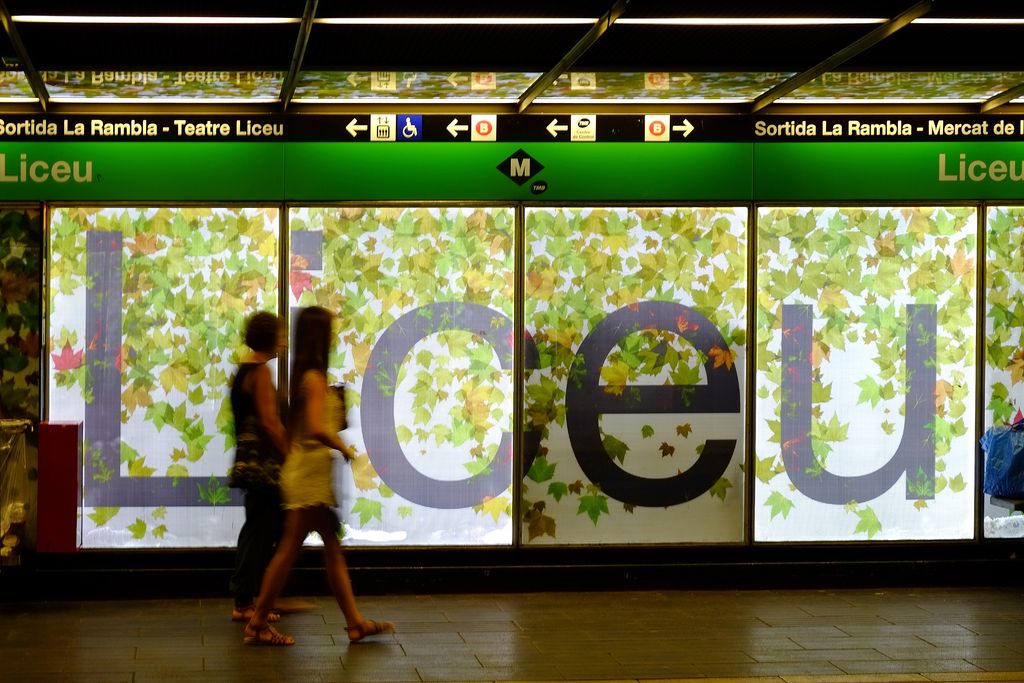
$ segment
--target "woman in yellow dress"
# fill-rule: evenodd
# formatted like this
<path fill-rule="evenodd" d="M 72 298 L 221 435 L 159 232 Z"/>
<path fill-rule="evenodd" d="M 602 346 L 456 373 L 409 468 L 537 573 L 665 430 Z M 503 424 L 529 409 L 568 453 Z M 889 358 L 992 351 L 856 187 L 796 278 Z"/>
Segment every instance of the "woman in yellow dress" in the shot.
<path fill-rule="evenodd" d="M 325 571 L 334 596 L 345 617 L 349 642 L 356 642 L 367 636 L 393 632 L 395 624 L 385 621 L 377 622 L 364 618 L 357 607 L 346 563 L 337 534 L 340 524 L 334 510 L 336 506 L 332 476 L 334 451 L 339 452 L 350 461 L 356 452 L 338 437 L 344 415 L 341 397 L 327 386 L 327 372 L 332 336 L 333 315 L 319 306 L 301 310 L 296 325 L 290 383 L 290 411 L 289 428 L 292 444 L 281 472 L 281 487 L 286 517 L 284 534 L 266 571 L 254 613 L 245 628 L 245 643 L 276 645 L 293 645 L 294 638 L 280 633 L 268 623 L 271 607 L 284 585 L 306 537 L 315 530 L 324 542 Z"/>

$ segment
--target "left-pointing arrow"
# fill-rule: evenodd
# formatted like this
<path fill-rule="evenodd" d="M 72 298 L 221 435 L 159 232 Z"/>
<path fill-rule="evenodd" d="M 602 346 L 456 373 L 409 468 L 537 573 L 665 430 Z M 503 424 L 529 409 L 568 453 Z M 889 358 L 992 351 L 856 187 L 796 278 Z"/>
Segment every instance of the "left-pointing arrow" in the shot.
<path fill-rule="evenodd" d="M 554 118 L 545 129 L 550 133 L 552 137 L 557 137 L 559 131 L 566 131 L 570 128 L 567 124 L 558 125 L 558 118 Z"/>
<path fill-rule="evenodd" d="M 353 87 L 358 87 L 360 83 L 369 80 L 365 77 L 361 77 L 356 73 L 350 73 L 346 79 Z"/>
<path fill-rule="evenodd" d="M 459 124 L 457 117 L 450 122 L 446 128 L 447 131 L 451 134 L 453 138 L 458 136 L 459 131 L 469 131 L 469 124 Z"/>
<path fill-rule="evenodd" d="M 369 126 L 366 124 L 358 124 L 357 119 L 353 118 L 347 125 L 345 129 L 352 137 L 356 137 L 358 132 L 368 130 Z"/>

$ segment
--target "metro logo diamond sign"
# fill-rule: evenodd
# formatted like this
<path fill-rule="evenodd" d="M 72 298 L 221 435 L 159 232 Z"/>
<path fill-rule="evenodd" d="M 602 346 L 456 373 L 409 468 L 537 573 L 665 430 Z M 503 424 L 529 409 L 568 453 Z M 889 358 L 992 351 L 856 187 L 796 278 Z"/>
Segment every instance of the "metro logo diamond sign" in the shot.
<path fill-rule="evenodd" d="M 534 176 L 544 169 L 544 166 L 520 148 L 514 153 L 499 164 L 496 168 L 518 185 L 523 185 Z"/>

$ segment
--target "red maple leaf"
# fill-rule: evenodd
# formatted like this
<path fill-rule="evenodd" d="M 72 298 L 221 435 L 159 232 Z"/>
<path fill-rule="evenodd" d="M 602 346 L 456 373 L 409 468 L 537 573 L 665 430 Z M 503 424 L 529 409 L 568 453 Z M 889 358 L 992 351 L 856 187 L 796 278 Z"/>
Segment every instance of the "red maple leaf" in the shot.
<path fill-rule="evenodd" d="M 299 270 L 292 270 L 290 276 L 290 287 L 295 298 L 299 299 L 302 293 L 312 288 L 311 276 L 307 273 Z"/>
<path fill-rule="evenodd" d="M 70 345 L 70 343 L 66 342 L 60 353 L 52 353 L 51 356 L 53 360 L 55 370 L 60 371 L 73 370 L 79 368 L 82 363 L 83 351 L 73 351 Z"/>

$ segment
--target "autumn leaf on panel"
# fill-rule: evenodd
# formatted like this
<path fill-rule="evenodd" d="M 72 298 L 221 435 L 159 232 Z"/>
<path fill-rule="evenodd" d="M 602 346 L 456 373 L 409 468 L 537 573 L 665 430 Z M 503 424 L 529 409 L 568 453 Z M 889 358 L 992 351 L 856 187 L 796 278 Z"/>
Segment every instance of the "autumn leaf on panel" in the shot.
<path fill-rule="evenodd" d="M 595 494 L 580 496 L 577 514 L 586 514 L 596 526 L 600 516 L 609 514 L 608 503 L 608 499 L 605 495 Z"/>
<path fill-rule="evenodd" d="M 794 503 L 777 491 L 769 495 L 765 505 L 769 507 L 771 511 L 771 517 L 773 518 L 779 515 L 786 518 L 794 507 Z"/>
<path fill-rule="evenodd" d="M 83 357 L 83 351 L 73 351 L 69 342 L 65 344 L 59 353 L 52 353 L 51 357 L 54 363 L 54 369 L 59 372 L 76 369 L 81 366 Z"/>
<path fill-rule="evenodd" d="M 949 261 L 949 268 L 953 275 L 959 278 L 964 276 L 972 272 L 974 268 L 974 258 L 967 258 L 963 249 L 960 247 Z"/>
<path fill-rule="evenodd" d="M 474 506 L 473 509 L 479 513 L 490 517 L 496 524 L 502 516 L 507 516 L 511 511 L 511 500 L 506 496 L 496 496 L 492 497 L 486 497 L 479 506 Z"/>
<path fill-rule="evenodd" d="M 556 521 L 551 517 L 544 513 L 545 505 L 542 500 L 533 504 L 524 514 L 524 520 L 526 523 L 529 541 L 545 535 L 555 538 L 557 526 Z"/>
<path fill-rule="evenodd" d="M 377 474 L 373 467 L 369 457 L 364 453 L 359 453 L 350 462 L 352 475 L 356 488 L 361 491 L 373 490 L 376 486 Z"/>
<path fill-rule="evenodd" d="M 1024 381 L 1024 348 L 1020 348 L 1012 357 L 1009 365 L 1007 368 L 1010 372 L 1010 378 L 1011 384 L 1017 384 Z"/>
<path fill-rule="evenodd" d="M 714 360 L 713 364 L 713 368 L 725 367 L 730 370 L 732 369 L 734 358 L 732 353 L 729 349 L 725 349 L 715 346 L 708 351 L 708 355 Z"/>

